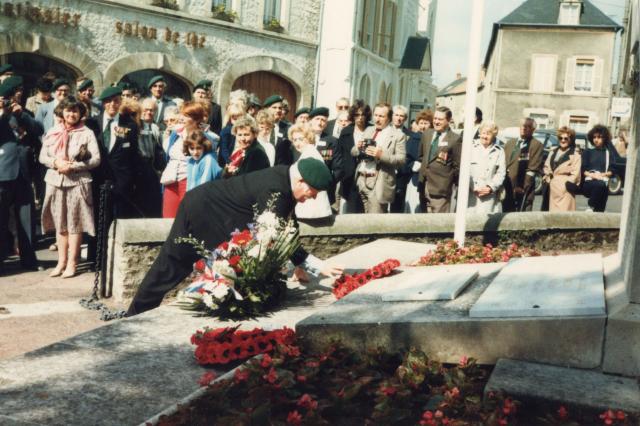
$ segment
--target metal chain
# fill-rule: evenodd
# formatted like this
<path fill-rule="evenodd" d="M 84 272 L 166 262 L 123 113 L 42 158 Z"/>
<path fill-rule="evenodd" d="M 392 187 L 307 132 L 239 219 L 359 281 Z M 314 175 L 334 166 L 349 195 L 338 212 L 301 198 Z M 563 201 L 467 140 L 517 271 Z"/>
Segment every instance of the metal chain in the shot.
<path fill-rule="evenodd" d="M 99 298 L 98 291 L 101 274 L 107 273 L 103 269 L 106 258 L 106 253 L 103 253 L 103 246 L 108 233 L 106 216 L 107 208 L 110 208 L 108 201 L 108 194 L 111 189 L 111 183 L 108 181 L 100 186 L 100 191 L 97 240 L 94 286 L 90 298 L 84 298 L 80 299 L 79 304 L 87 309 L 100 311 L 100 320 L 104 321 L 108 321 L 125 317 L 127 311 L 121 310 L 110 310 L 104 303 L 98 302 Z"/>

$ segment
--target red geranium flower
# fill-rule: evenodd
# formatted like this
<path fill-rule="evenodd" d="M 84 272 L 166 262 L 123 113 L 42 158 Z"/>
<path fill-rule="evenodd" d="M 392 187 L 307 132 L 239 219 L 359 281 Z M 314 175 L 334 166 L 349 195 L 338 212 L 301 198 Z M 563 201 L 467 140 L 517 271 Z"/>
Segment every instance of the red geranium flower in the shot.
<path fill-rule="evenodd" d="M 563 406 L 559 406 L 561 407 L 557 410 L 557 412 L 559 419 L 564 420 L 566 420 L 568 417 L 568 413 L 567 409 Z"/>
<path fill-rule="evenodd" d="M 297 403 L 298 406 L 305 408 L 309 410 L 313 410 L 317 409 L 318 405 L 317 401 L 313 400 L 310 395 L 305 393 L 305 394 L 301 396 Z"/>
<path fill-rule="evenodd" d="M 275 383 L 278 377 L 276 370 L 272 367 L 267 375 L 263 375 L 263 379 L 272 384 Z"/>
<path fill-rule="evenodd" d="M 234 235 L 231 239 L 231 243 L 239 246 L 243 246 L 250 242 L 252 240 L 252 236 L 250 231 L 245 229 L 241 232 L 237 234 Z"/>
<path fill-rule="evenodd" d="M 201 377 L 198 382 L 200 386 L 208 386 L 212 381 L 216 379 L 216 374 L 213 372 L 205 372 Z"/>
<path fill-rule="evenodd" d="M 234 375 L 234 380 L 237 384 L 238 383 L 245 381 L 248 379 L 250 374 L 249 371 L 241 368 L 239 368 L 235 370 Z"/>
<path fill-rule="evenodd" d="M 265 354 L 262 359 L 260 363 L 261 367 L 266 368 L 272 365 L 272 359 L 269 354 Z"/>
<path fill-rule="evenodd" d="M 301 424 L 302 418 L 301 414 L 296 410 L 289 413 L 287 417 L 287 423 L 292 425 L 297 426 Z"/>

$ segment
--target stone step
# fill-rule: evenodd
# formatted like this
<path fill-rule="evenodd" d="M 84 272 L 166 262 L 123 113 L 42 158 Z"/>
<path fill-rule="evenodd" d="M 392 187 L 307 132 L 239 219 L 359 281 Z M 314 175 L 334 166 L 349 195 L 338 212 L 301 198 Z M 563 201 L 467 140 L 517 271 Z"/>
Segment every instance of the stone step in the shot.
<path fill-rule="evenodd" d="M 571 412 L 576 410 L 592 415 L 597 419 L 597 415 L 608 409 L 621 410 L 628 414 L 640 415 L 640 389 L 637 380 L 602 373 L 595 371 L 575 369 L 507 359 L 499 359 L 487 384 L 484 393 L 501 391 L 525 404 L 528 410 L 542 412 L 534 407 L 539 406 L 554 412 L 562 404 Z"/>

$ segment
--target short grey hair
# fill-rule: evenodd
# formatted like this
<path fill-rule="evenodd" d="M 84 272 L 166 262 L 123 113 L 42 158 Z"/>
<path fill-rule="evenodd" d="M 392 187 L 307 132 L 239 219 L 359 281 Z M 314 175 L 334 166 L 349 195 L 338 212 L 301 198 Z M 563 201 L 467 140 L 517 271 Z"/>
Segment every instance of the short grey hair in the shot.
<path fill-rule="evenodd" d="M 250 115 L 246 115 L 237 119 L 234 123 L 232 129 L 232 134 L 235 135 L 237 131 L 237 129 L 242 128 L 250 128 L 253 134 L 256 135 L 258 132 L 258 127 L 255 120 Z"/>
<path fill-rule="evenodd" d="M 537 128 L 537 123 L 535 119 L 531 117 L 526 117 L 522 119 L 520 124 L 522 125 L 523 124 L 528 121 L 531 122 L 532 126 L 534 130 Z"/>
<path fill-rule="evenodd" d="M 403 114 L 407 119 L 408 117 L 408 109 L 403 105 L 394 105 L 392 109 L 393 113 L 394 113 L 398 112 Z"/>
<path fill-rule="evenodd" d="M 343 97 L 339 98 L 336 102 L 336 106 L 339 103 L 344 102 L 348 104 L 350 104 L 350 100 L 346 97 Z"/>
<path fill-rule="evenodd" d="M 179 114 L 179 110 L 178 106 L 168 106 L 164 109 L 164 113 L 163 114 L 165 117 L 169 115 L 177 115 Z M 152 100 L 152 101 L 155 105 L 155 101 Z"/>
<path fill-rule="evenodd" d="M 498 133 L 499 129 L 497 125 L 493 122 L 489 121 L 490 122 L 483 122 L 480 126 L 478 130 L 479 134 L 480 134 L 485 131 L 489 131 L 493 136 L 494 138 Z"/>
<path fill-rule="evenodd" d="M 141 103 L 141 107 L 142 109 L 149 108 L 153 108 L 155 112 L 156 108 L 157 110 L 157 105 L 155 100 L 150 98 L 145 98 Z M 168 112 L 169 108 L 175 108 L 177 114 L 177 107 L 172 106 L 165 108 L 165 114 Z"/>

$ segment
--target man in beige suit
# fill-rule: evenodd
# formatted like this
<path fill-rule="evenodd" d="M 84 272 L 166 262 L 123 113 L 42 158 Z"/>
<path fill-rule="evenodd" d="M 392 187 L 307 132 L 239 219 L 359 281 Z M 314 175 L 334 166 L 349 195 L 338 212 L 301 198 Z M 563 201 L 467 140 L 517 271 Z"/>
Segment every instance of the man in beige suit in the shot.
<path fill-rule="evenodd" d="M 392 110 L 390 105 L 386 103 L 379 103 L 374 107 L 373 118 L 374 126 L 368 127 L 364 132 L 364 140 L 358 141 L 351 151 L 352 156 L 357 157 L 358 163 L 356 167 L 356 185 L 364 207 L 365 213 L 386 213 L 388 209 L 388 204 L 394 201 L 396 184 L 396 170 L 403 166 L 406 158 L 405 143 L 406 137 L 403 132 L 391 125 L 391 118 Z"/>

